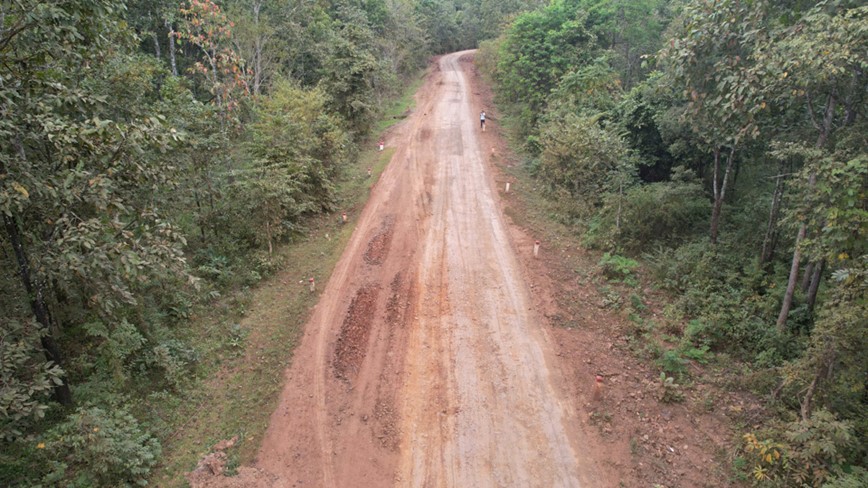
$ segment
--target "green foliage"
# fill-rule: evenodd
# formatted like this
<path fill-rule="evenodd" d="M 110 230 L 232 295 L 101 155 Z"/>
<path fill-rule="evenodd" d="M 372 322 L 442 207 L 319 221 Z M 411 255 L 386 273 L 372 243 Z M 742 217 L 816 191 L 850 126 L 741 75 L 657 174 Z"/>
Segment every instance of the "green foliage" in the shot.
<path fill-rule="evenodd" d="M 96 407 L 80 407 L 64 421 L 49 431 L 39 445 L 44 451 L 46 464 L 50 471 L 43 478 L 43 483 L 76 487 L 126 487 L 147 485 L 147 478 L 161 451 L 159 442 L 139 425 L 138 421 L 122 407 L 116 406 L 109 411 Z"/>
<path fill-rule="evenodd" d="M 855 442 L 826 431 L 822 449 L 827 455 L 843 448 L 847 462 L 864 466 L 864 452 L 854 453 L 847 446 L 864 445 L 868 435 L 864 373 L 868 369 L 865 318 L 868 168 L 865 111 L 868 8 L 858 2 L 689 1 L 685 2 L 565 0 L 517 18 L 502 37 L 481 49 L 481 68 L 496 81 L 498 94 L 533 160 L 528 167 L 555 201 L 559 219 L 583 231 L 586 243 L 613 253 L 643 256 L 656 281 L 674 297 L 667 310 L 674 323 L 689 320 L 683 337 L 667 339 L 678 346 L 669 350 L 656 341 L 646 343 L 647 352 L 670 374 L 683 374 L 688 361 L 705 361 L 713 351 L 724 351 L 758 369 L 770 385 L 781 374 L 779 391 L 785 417 L 792 408 L 808 423 L 825 410 L 846 422 Z M 859 468 L 841 465 L 839 470 L 804 453 L 812 450 L 790 441 L 757 445 L 764 457 L 785 448 L 801 452 L 786 454 L 823 476 L 811 479 L 787 468 L 777 484 L 817 486 L 834 478 L 845 484 L 862 476 Z M 557 35 L 568 22 L 582 22 L 573 45 L 582 46 L 580 54 L 557 43 Z M 701 236 L 711 214 L 711 243 Z M 622 298 L 611 293 L 604 303 L 621 305 Z M 642 53 L 652 62 L 638 67 Z M 675 10 L 680 14 L 666 27 Z"/>
<path fill-rule="evenodd" d="M 604 276 L 613 281 L 626 283 L 632 286 L 638 285 L 634 274 L 635 270 L 639 267 L 639 263 L 635 260 L 618 255 L 613 255 L 609 253 L 605 253 L 601 258 L 599 263 L 602 272 Z"/>
<path fill-rule="evenodd" d="M 639 185 L 626 190 L 623 197 L 616 194 L 609 194 L 602 208 L 596 215 L 584 240 L 592 246 L 608 249 L 620 249 L 635 255 L 660 245 L 672 246 L 695 237 L 705 229 L 705 218 L 708 214 L 710 205 L 701 188 L 700 184 L 691 177 L 689 172 L 676 169 L 672 181 Z"/>
<path fill-rule="evenodd" d="M 40 356 L 39 329 L 31 323 L 22 323 L 15 320 L 3 317 L 0 329 L 0 440 L 10 441 L 23 436 L 25 431 L 44 416 L 49 407 L 49 395 L 53 386 L 60 383 L 63 372 L 58 366 Z"/>
<path fill-rule="evenodd" d="M 179 390 L 189 380 L 191 368 L 199 361 L 199 355 L 195 348 L 177 339 L 167 339 L 154 346 L 152 350 L 153 363 L 162 370 L 165 378 L 169 385 Z"/>
<path fill-rule="evenodd" d="M 661 372 L 659 380 L 659 389 L 658 400 L 664 403 L 677 403 L 683 401 L 684 397 L 679 384 L 675 382 L 675 379 L 664 372 Z"/>
<path fill-rule="evenodd" d="M 795 222 L 806 222 L 813 228 L 821 228 L 822 232 L 808 238 L 801 243 L 807 255 L 815 259 L 826 259 L 832 263 L 846 264 L 851 258 L 868 254 L 868 169 L 868 154 L 838 153 L 815 160 L 805 165 L 793 184 L 798 193 L 805 196 L 801 204 L 791 208 L 788 218 Z M 810 154 L 814 151 L 795 149 L 800 152 Z M 810 183 L 812 174 L 814 185 Z"/>
<path fill-rule="evenodd" d="M 562 76 L 593 58 L 589 56 L 592 46 L 593 36 L 586 31 L 584 15 L 572 2 L 558 0 L 543 9 L 520 15 L 510 26 L 500 47 L 499 59 L 496 72 L 500 98 L 521 105 L 518 110 L 522 133 L 528 136 L 546 106 L 548 95 L 558 84 Z"/>
<path fill-rule="evenodd" d="M 118 385 L 123 385 L 128 379 L 128 368 L 130 359 L 134 358 L 136 354 L 140 352 L 146 343 L 146 340 L 134 325 L 124 319 L 114 327 L 109 328 L 104 323 L 97 321 L 84 324 L 82 328 L 87 336 L 94 340 L 96 352 L 95 351 L 96 360 L 102 363 L 99 367 L 112 375 Z"/>
<path fill-rule="evenodd" d="M 868 291 L 868 257 L 863 256 L 833 276 L 833 285 L 828 301 L 818 315 L 805 353 L 788 364 L 784 369 L 784 384 L 786 391 L 796 397 L 814 382 L 819 382 L 814 391 L 814 398 L 809 400 L 828 409 L 844 418 L 853 420 L 861 437 L 868 435 L 868 416 L 864 407 L 865 390 L 864 373 L 868 368 L 868 357 L 863 353 L 868 347 L 868 325 L 864 319 L 868 314 L 868 302 L 865 298 Z M 806 399 L 800 398 L 802 408 Z"/>
<path fill-rule="evenodd" d="M 656 182 L 668 180 L 675 162 L 669 147 L 663 137 L 663 128 L 666 112 L 673 101 L 667 90 L 659 86 L 661 73 L 655 72 L 623 96 L 614 111 L 614 117 L 624 129 L 624 136 L 639 161 L 639 177 L 646 182 Z M 673 181 L 685 180 L 685 174 L 670 176 Z"/>
<path fill-rule="evenodd" d="M 302 215 L 333 209 L 333 181 L 350 156 L 350 140 L 335 117 L 326 112 L 326 95 L 320 90 L 304 90 L 287 81 L 277 81 L 274 86 L 272 95 L 257 107 L 258 120 L 248 128 L 251 133 L 250 152 L 256 158 L 249 168 L 244 170 L 235 185 L 245 206 L 241 210 L 255 230 L 255 235 L 271 249 L 274 241 L 298 229 Z"/>
<path fill-rule="evenodd" d="M 682 377 L 687 371 L 687 362 L 681 355 L 678 350 L 669 350 L 665 351 L 657 361 L 658 365 L 663 371 L 665 373 Z"/>
<path fill-rule="evenodd" d="M 597 117 L 584 117 L 571 113 L 551 118 L 543 123 L 540 141 L 543 148 L 540 158 L 538 175 L 555 191 L 560 191 L 580 205 L 578 212 L 586 212 L 599 204 L 604 192 L 617 191 L 632 184 L 634 166 L 625 143 L 617 132 L 600 126 Z"/>
<path fill-rule="evenodd" d="M 853 467 L 849 472 L 845 472 L 832 477 L 831 479 L 823 484 L 821 488 L 860 488 L 868 485 L 868 470 L 857 467 Z"/>
<path fill-rule="evenodd" d="M 751 473 L 755 480 L 771 486 L 820 486 L 829 481 L 842 483 L 849 478 L 854 478 L 861 470 L 851 474 L 849 464 L 855 460 L 854 456 L 859 450 L 857 446 L 852 424 L 838 419 L 827 411 L 821 410 L 814 413 L 812 419 L 791 422 L 781 425 L 779 430 L 768 433 L 770 438 L 761 440 L 757 435 L 750 433 L 744 436 L 745 443 L 743 449 L 752 460 Z M 837 476 L 841 476 L 838 481 L 833 481 Z M 775 437 L 781 440 L 777 441 L 770 440 Z"/>
<path fill-rule="evenodd" d="M 339 12 L 322 62 L 321 75 L 319 82 L 325 92 L 336 105 L 339 113 L 349 122 L 351 128 L 358 134 L 363 134 L 368 131 L 379 110 L 379 96 L 391 93 L 395 85 L 395 75 L 381 59 L 375 49 L 375 36 L 363 12 L 345 5 Z"/>

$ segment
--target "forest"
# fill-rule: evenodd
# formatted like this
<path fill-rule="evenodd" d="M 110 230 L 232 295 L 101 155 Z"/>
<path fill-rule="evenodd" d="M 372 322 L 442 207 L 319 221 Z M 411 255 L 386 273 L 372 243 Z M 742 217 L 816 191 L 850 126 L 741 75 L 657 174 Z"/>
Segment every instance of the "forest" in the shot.
<path fill-rule="evenodd" d="M 868 486 L 868 391 L 868 198 L 868 126 L 864 117 L 868 92 L 868 9 L 861 1 L 773 1 L 555 0 L 545 7 L 517 16 L 497 39 L 482 41 L 478 63 L 493 83 L 514 138 L 528 156 L 527 168 L 544 186 L 556 209 L 554 216 L 574 229 L 588 247 L 605 252 L 600 264 L 616 273 L 642 266 L 655 285 L 672 295 L 666 318 L 679 323 L 664 346 L 654 342 L 660 333 L 648 325 L 641 333 L 649 360 L 656 361 L 670 385 L 688 381 L 687 362 L 726 361 L 733 382 L 762 398 L 768 415 L 760 423 L 745 426 L 734 465 L 743 478 L 760 486 Z"/>
<path fill-rule="evenodd" d="M 143 486 L 153 478 L 171 431 L 144 402 L 174 403 L 201 377 L 202 351 L 192 317 L 237 290 L 253 287 L 279 268 L 278 248 L 304 236 L 311 220 L 338 212 L 337 190 L 373 136 L 386 105 L 420 74 L 432 55 L 479 47 L 476 62 L 493 87 L 512 140 L 564 223 L 615 270 L 637 268 L 672 298 L 666 317 L 678 326 L 667 345 L 645 352 L 673 382 L 689 382 L 688 361 L 724 361 L 733 372 L 732 388 L 746 389 L 763 400 L 768 416 L 743 428 L 732 467 L 745 482 L 765 486 L 859 487 L 868 485 L 868 135 L 865 112 L 868 91 L 868 7 L 855 0 L 242 0 L 0 0 L 0 270 L 0 486 Z M 650 328 L 641 333 L 650 344 L 659 334 Z M 226 350 L 239 339 L 227 331 Z"/>
<path fill-rule="evenodd" d="M 492 36 L 502 20 L 524 2 L 412 0 L 129 0 L 1 0 L 0 11 L 0 208 L 3 218 L 0 249 L 0 486 L 144 486 L 160 461 L 166 426 L 143 402 L 172 403 L 196 381 L 202 357 L 190 317 L 231 291 L 252 286 L 275 271 L 275 247 L 305 234 L 308 219 L 336 211 L 335 188 L 370 136 L 384 105 L 420 72 L 432 54 L 474 46 L 479 35 Z"/>

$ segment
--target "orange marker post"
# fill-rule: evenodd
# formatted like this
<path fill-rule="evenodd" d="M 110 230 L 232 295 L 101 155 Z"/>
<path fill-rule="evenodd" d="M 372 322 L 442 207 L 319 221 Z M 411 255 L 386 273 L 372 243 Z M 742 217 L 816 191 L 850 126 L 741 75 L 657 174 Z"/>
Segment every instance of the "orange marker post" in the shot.
<path fill-rule="evenodd" d="M 593 389 L 592 398 L 593 401 L 600 401 L 603 397 L 603 384 L 604 378 L 599 375 L 595 375 L 595 381 Z"/>

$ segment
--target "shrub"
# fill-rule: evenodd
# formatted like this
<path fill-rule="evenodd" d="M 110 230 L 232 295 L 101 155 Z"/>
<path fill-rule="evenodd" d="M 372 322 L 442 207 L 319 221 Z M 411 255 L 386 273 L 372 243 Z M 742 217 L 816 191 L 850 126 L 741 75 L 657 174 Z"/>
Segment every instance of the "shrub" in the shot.
<path fill-rule="evenodd" d="M 161 452 L 158 440 L 140 427 L 138 421 L 123 408 L 115 407 L 110 412 L 97 407 L 80 407 L 63 422 L 48 432 L 44 444 L 44 453 L 50 472 L 43 478 L 43 482 L 50 485 L 113 487 L 145 486 L 150 472 Z"/>
<path fill-rule="evenodd" d="M 675 403 L 683 401 L 684 397 L 680 385 L 676 383 L 674 378 L 662 372 L 660 376 L 659 391 L 658 400 L 665 403 Z"/>
<path fill-rule="evenodd" d="M 851 472 L 847 473 L 843 473 L 835 477 L 822 485 L 822 488 L 863 488 L 868 486 L 868 471 L 858 467 L 853 467 Z"/>
<path fill-rule="evenodd" d="M 592 247 L 621 249 L 630 254 L 639 253 L 654 245 L 676 245 L 706 230 L 710 206 L 699 182 L 681 175 L 677 167 L 674 181 L 646 184 L 627 189 L 624 194 L 610 193 L 605 199 L 604 206 L 596 216 L 589 232 L 585 236 L 586 243 Z"/>
<path fill-rule="evenodd" d="M 687 372 L 687 367 L 686 369 L 687 362 L 677 350 L 666 350 L 657 361 L 658 366 L 666 373 L 681 376 Z"/>
<path fill-rule="evenodd" d="M 10 440 L 22 436 L 25 429 L 34 421 L 43 418 L 49 405 L 48 398 L 54 385 L 60 382 L 63 372 L 58 366 L 45 360 L 40 352 L 39 333 L 32 324 L 26 324 L 10 319 L 4 319 L 0 331 L 0 439 Z"/>
<path fill-rule="evenodd" d="M 176 388 L 180 387 L 188 376 L 190 368 L 199 361 L 199 354 L 194 348 L 179 340 L 175 339 L 168 339 L 155 346 L 152 351 L 155 364 L 163 370 L 165 377 L 169 384 Z"/>
<path fill-rule="evenodd" d="M 605 253 L 599 262 L 603 274 L 610 280 L 625 283 L 632 286 L 636 286 L 637 282 L 633 273 L 639 266 L 638 261 L 618 255 L 613 255 L 609 253 Z"/>
<path fill-rule="evenodd" d="M 808 421 L 799 420 L 782 425 L 777 431 L 767 433 L 768 438 L 760 439 L 754 432 L 743 435 L 745 443 L 743 449 L 752 461 L 751 472 L 754 479 L 772 486 L 824 486 L 824 482 L 838 480 L 833 483 L 853 481 L 850 464 L 855 461 L 858 450 L 856 443 L 856 437 L 852 423 L 838 420 L 832 413 L 824 410 L 817 410 Z M 855 474 L 864 478 L 864 472 Z M 771 440 L 775 437 L 782 439 L 782 441 Z"/>

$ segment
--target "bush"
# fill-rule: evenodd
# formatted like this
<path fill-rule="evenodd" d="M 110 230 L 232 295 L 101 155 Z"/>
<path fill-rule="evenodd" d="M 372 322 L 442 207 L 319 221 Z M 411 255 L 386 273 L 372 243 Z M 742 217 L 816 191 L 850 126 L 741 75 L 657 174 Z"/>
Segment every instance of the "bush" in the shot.
<path fill-rule="evenodd" d="M 637 284 L 636 278 L 633 273 L 639 266 L 638 262 L 632 259 L 617 255 L 613 255 L 606 252 L 598 262 L 605 277 L 612 281 L 622 282 L 635 287 Z"/>
<path fill-rule="evenodd" d="M 828 481 L 838 483 L 853 481 L 850 463 L 854 462 L 858 451 L 854 429 L 852 423 L 838 420 L 832 413 L 824 410 L 817 410 L 809 420 L 790 422 L 781 426 L 775 431 L 765 433 L 768 437 L 762 440 L 756 434 L 750 433 L 744 435 L 744 451 L 752 461 L 751 471 L 753 478 L 770 486 L 821 486 Z M 864 477 L 864 471 L 861 475 L 858 471 L 855 475 Z M 776 436 L 784 441 L 772 440 Z"/>
<path fill-rule="evenodd" d="M 631 254 L 640 253 L 655 245 L 676 245 L 705 231 L 710 213 L 710 204 L 704 194 L 700 183 L 684 175 L 677 167 L 672 181 L 640 185 L 626 190 L 623 195 L 611 193 L 606 196 L 604 206 L 594 219 L 584 242 L 593 247 L 608 249 L 620 249 Z"/>
<path fill-rule="evenodd" d="M 74 487 L 118 487 L 145 486 L 150 472 L 161 452 L 158 440 L 140 427 L 138 421 L 123 408 L 115 407 L 110 412 L 97 407 L 80 407 L 63 422 L 47 433 L 45 441 L 38 446 L 43 447 L 49 472 L 42 480 L 49 485 L 62 485 Z"/>
<path fill-rule="evenodd" d="M 651 272 L 665 288 L 678 294 L 675 304 L 677 312 L 691 319 L 686 332 L 689 341 L 698 346 L 705 345 L 714 350 L 726 349 L 755 361 L 760 360 L 762 366 L 774 366 L 794 357 L 803 349 L 798 338 L 768 325 L 774 320 L 778 302 L 777 295 L 760 293 L 752 285 L 756 280 L 756 270 L 752 263 L 746 263 L 737 249 L 729 248 L 723 243 L 713 246 L 704 240 L 685 244 L 675 249 L 662 249 L 647 256 L 646 261 Z"/>
<path fill-rule="evenodd" d="M 822 488 L 863 488 L 868 486 L 868 471 L 862 468 L 854 467 L 850 473 L 845 473 L 835 477 L 822 485 Z"/>
<path fill-rule="evenodd" d="M 24 431 L 34 422 L 44 417 L 49 405 L 49 396 L 54 385 L 59 383 L 64 373 L 56 364 L 45 360 L 40 350 L 39 333 L 34 323 L 25 324 L 11 319 L 3 319 L 0 329 L 0 440 L 11 440 L 22 436 Z"/>
<path fill-rule="evenodd" d="M 155 365 L 162 369 L 166 379 L 171 386 L 178 389 L 186 380 L 192 367 L 199 361 L 199 354 L 193 347 L 177 339 L 168 339 L 155 346 L 152 351 Z"/>

